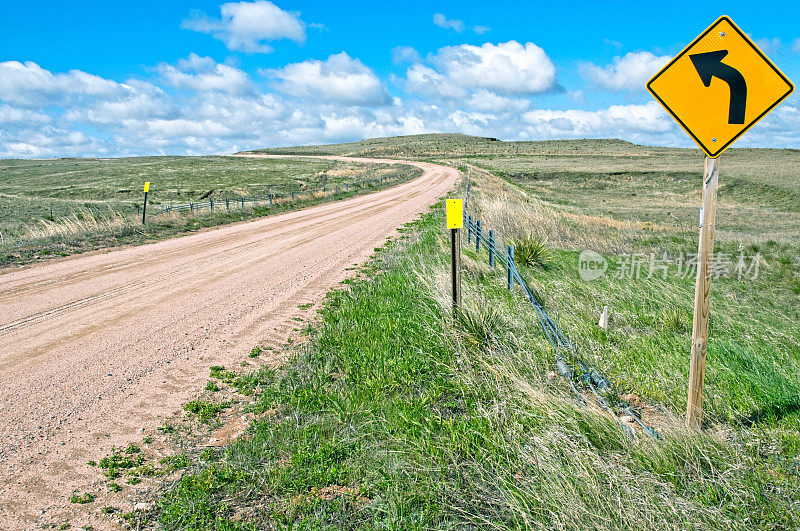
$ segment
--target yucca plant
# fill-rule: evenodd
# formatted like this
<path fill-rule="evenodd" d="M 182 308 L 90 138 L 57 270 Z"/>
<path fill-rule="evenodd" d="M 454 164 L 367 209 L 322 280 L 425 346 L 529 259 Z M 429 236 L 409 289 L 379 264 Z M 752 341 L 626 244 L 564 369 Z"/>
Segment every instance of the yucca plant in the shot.
<path fill-rule="evenodd" d="M 468 339 L 483 349 L 497 343 L 499 339 L 508 329 L 507 323 L 497 308 L 481 301 L 465 301 L 458 309 L 456 315 Z"/>
<path fill-rule="evenodd" d="M 515 263 L 529 267 L 547 270 L 553 265 L 554 258 L 544 239 L 532 235 L 528 235 L 523 238 L 517 238 L 510 241 L 509 244 L 514 246 L 514 259 Z"/>
<path fill-rule="evenodd" d="M 686 309 L 678 307 L 664 308 L 659 315 L 659 324 L 665 329 L 677 333 L 686 332 L 691 329 L 692 323 L 692 316 Z"/>

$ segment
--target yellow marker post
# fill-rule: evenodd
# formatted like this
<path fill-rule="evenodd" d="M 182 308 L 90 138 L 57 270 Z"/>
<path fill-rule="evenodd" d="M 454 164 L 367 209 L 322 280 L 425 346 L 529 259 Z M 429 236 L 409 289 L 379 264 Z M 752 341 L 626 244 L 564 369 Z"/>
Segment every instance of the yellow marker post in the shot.
<path fill-rule="evenodd" d="M 142 215 L 143 213 L 142 220 L 142 224 L 145 224 L 146 220 L 146 213 L 147 199 L 150 186 L 150 182 L 145 182 L 144 185 L 144 197 Z"/>
<path fill-rule="evenodd" d="M 453 305 L 453 313 L 456 314 L 461 301 L 460 286 L 460 230 L 463 226 L 463 203 L 461 199 L 448 199 L 446 202 L 446 225 L 451 233 L 451 270 Z"/>

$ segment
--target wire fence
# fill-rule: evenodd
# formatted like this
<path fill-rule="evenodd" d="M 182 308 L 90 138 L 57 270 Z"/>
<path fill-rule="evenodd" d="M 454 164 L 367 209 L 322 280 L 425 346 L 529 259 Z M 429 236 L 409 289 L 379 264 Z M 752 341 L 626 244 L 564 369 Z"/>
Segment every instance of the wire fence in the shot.
<path fill-rule="evenodd" d="M 467 246 L 474 243 L 476 253 L 480 253 L 482 247 L 486 249 L 490 267 L 494 267 L 497 260 L 506 267 L 507 287 L 511 291 L 516 285 L 520 286 L 533 309 L 544 333 L 555 352 L 556 367 L 559 375 L 563 377 L 577 397 L 583 402 L 583 398 L 575 385 L 575 371 L 572 363 L 577 365 L 582 381 L 594 396 L 600 406 L 616 420 L 625 434 L 633 438 L 635 434 L 631 427 L 623 422 L 608 402 L 607 398 L 613 396 L 613 387 L 607 378 L 597 369 L 583 360 L 574 345 L 551 318 L 545 308 L 539 301 L 522 276 L 514 261 L 514 245 L 509 245 L 504 249 L 497 246 L 494 230 L 486 231 L 480 220 L 474 219 L 468 213 L 469 196 L 472 179 L 468 179 L 463 215 L 464 225 L 467 229 Z M 621 404 L 621 413 L 630 416 L 641 428 L 644 433 L 654 439 L 660 439 L 661 435 L 651 427 L 646 425 L 638 414 L 621 397 L 615 396 L 615 404 Z"/>
<path fill-rule="evenodd" d="M 205 209 L 213 212 L 220 209 L 229 211 L 233 208 L 245 209 L 246 204 L 267 203 L 271 206 L 277 203 L 283 204 L 292 201 L 314 197 L 314 194 L 327 194 L 336 195 L 342 193 L 348 193 L 352 190 L 362 189 L 383 184 L 398 179 L 395 177 L 382 177 L 374 179 L 367 179 L 351 184 L 335 185 L 330 188 L 326 185 L 322 185 L 316 188 L 309 188 L 283 193 L 272 193 L 261 196 L 245 196 L 217 199 L 211 198 L 207 200 L 174 205 L 170 204 L 161 210 L 147 216 L 152 218 L 172 213 L 187 212 L 199 212 Z"/>

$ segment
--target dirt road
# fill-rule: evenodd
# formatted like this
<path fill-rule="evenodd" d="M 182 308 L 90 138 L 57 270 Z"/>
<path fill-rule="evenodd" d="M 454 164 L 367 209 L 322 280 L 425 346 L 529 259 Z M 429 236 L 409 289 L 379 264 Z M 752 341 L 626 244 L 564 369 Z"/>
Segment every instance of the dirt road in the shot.
<path fill-rule="evenodd" d="M 203 389 L 211 365 L 239 366 L 255 344 L 280 346 L 298 324 L 293 318 L 309 316 L 297 306 L 320 301 L 326 292 L 349 275 L 346 268 L 362 262 L 403 224 L 412 220 L 452 188 L 458 174 L 454 169 L 425 163 L 412 163 L 425 171 L 420 178 L 376 193 L 146 245 L 83 256 L 0 273 L 0 529 L 26 529 L 70 515 L 69 495 L 76 489 L 103 492 L 98 471 L 85 463 L 108 453 L 112 444 L 119 447 L 141 439 L 140 427 L 151 431 Z M 346 158 L 366 162 L 387 162 Z"/>

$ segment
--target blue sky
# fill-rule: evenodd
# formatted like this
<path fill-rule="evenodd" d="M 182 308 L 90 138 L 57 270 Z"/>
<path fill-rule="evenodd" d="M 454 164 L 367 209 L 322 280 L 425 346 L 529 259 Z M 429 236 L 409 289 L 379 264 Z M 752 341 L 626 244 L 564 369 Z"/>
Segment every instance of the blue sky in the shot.
<path fill-rule="evenodd" d="M 471 2 L 323 2 L 264 0 L 247 2 L 37 2 L 5 1 L 0 36 L 0 157 L 223 153 L 257 147 L 355 140 L 366 137 L 427 132 L 460 132 L 511 139 L 615 137 L 648 144 L 690 146 L 691 142 L 644 90 L 644 81 L 721 14 L 730 15 L 792 80 L 800 81 L 800 6 L 794 2 Z M 795 94 L 736 144 L 800 147 L 800 102 Z"/>

